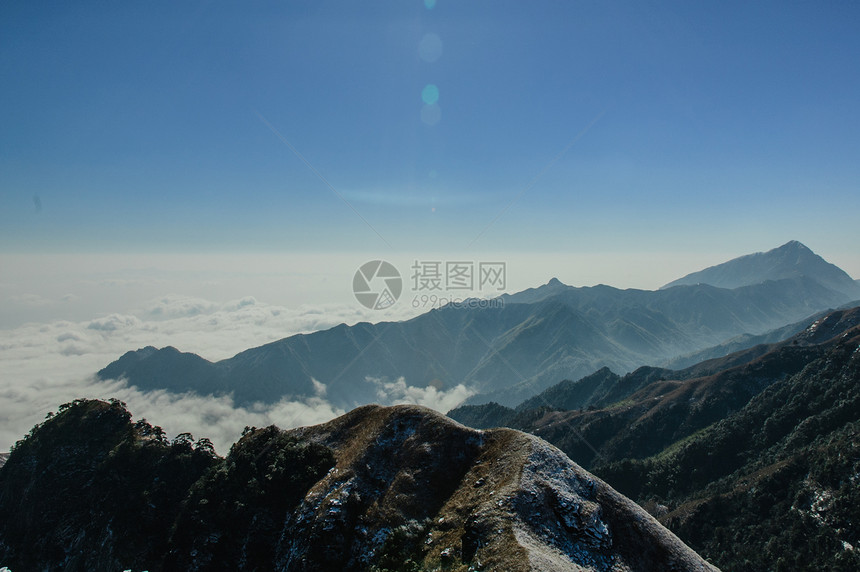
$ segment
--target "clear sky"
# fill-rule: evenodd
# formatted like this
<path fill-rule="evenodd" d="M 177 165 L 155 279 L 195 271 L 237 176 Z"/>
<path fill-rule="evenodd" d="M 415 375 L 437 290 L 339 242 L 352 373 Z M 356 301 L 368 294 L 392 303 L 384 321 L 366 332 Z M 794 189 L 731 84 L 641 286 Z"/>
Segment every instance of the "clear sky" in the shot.
<path fill-rule="evenodd" d="M 492 249 L 531 251 L 720 250 L 741 253 L 771 248 L 796 237 L 824 256 L 841 256 L 856 274 L 860 263 L 842 252 L 860 243 L 860 72 L 860 6 L 854 2 L 664 2 L 647 8 L 642 2 L 426 2 L 400 0 L 385 2 L 4 2 L 0 11 L 0 248 L 6 252 L 363 251 L 367 252 Z M 289 149 L 291 144 L 331 187 Z"/>
<path fill-rule="evenodd" d="M 0 4 L 0 451 L 61 402 L 84 395 L 119 395 L 174 432 L 207 427 L 231 405 L 217 401 L 202 406 L 82 380 L 130 348 L 172 345 L 214 360 L 290 334 L 364 320 L 396 319 L 420 311 L 406 297 L 390 312 L 365 311 L 352 295 L 353 274 L 364 261 L 385 258 L 405 272 L 412 260 L 505 261 L 508 292 L 538 286 L 554 276 L 569 284 L 653 288 L 706 266 L 797 239 L 860 279 L 860 4 L 853 1 L 785 2 L 625 2 L 436 0 L 256 2 L 76 2 L 8 0 Z M 255 424 L 309 422 L 333 416 L 323 402 L 288 404 Z M 223 444 L 249 423 L 247 410 L 218 426 Z M 441 407 L 451 395 L 423 395 L 419 402 Z"/>

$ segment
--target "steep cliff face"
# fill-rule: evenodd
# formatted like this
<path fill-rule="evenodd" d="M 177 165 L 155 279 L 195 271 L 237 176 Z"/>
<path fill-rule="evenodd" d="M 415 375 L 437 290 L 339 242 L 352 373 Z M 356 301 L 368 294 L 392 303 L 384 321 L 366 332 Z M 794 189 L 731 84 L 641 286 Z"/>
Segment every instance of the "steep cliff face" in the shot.
<path fill-rule="evenodd" d="M 0 474 L 0 564 L 16 569 L 304 570 L 710 570 L 714 569 L 640 508 L 579 467 L 557 449 L 535 437 L 509 429 L 482 431 L 469 429 L 425 408 L 365 406 L 323 425 L 286 431 L 275 428 L 249 429 L 224 460 L 214 456 L 203 441 L 196 444 L 187 436 L 168 442 L 147 424 L 132 424 L 122 404 L 82 400 L 41 425 L 15 448 Z"/>

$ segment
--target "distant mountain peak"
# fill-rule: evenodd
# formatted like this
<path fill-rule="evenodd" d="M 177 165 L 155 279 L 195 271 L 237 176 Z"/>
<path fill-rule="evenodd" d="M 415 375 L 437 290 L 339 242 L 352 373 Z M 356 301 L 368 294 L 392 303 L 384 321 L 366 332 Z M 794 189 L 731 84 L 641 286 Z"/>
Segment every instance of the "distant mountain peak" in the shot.
<path fill-rule="evenodd" d="M 732 289 L 785 279 L 809 278 L 826 288 L 845 295 L 847 301 L 860 298 L 860 289 L 852 278 L 838 267 L 828 262 L 797 240 L 791 240 L 781 246 L 765 252 L 759 252 L 739 257 L 688 275 L 664 285 L 661 289 L 684 285 L 706 284 L 722 288 Z"/>
<path fill-rule="evenodd" d="M 819 256 L 814 253 L 811 249 L 804 244 L 796 240 L 791 240 L 781 246 L 764 253 L 755 253 L 758 254 L 775 254 L 779 253 L 786 254 L 794 254 L 800 256 L 806 256 L 820 258 Z"/>
<path fill-rule="evenodd" d="M 561 282 L 558 278 L 554 277 L 548 281 L 547 286 L 565 286 L 565 284 Z"/>

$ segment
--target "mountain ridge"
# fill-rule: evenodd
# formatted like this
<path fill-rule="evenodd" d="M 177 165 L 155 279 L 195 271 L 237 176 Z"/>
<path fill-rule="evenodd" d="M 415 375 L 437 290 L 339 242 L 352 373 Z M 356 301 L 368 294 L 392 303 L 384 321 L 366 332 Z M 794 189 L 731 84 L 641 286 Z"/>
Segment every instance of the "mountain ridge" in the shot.
<path fill-rule="evenodd" d="M 419 406 L 364 406 L 322 425 L 290 430 L 248 428 L 224 460 L 183 434 L 169 443 L 143 420 L 133 424 L 122 403 L 78 400 L 38 426 L 15 448 L 0 474 L 0 560 L 16 569 L 62 568 L 68 570 L 144 568 L 155 571 L 176 569 L 199 571 L 222 567 L 291 570 L 430 570 L 505 569 L 513 572 L 563 570 L 716 570 L 642 509 L 572 462 L 556 448 L 531 435 L 512 430 L 476 431 Z"/>
<path fill-rule="evenodd" d="M 857 546 L 860 539 L 852 525 L 860 515 L 860 495 L 855 483 L 860 465 L 860 307 L 831 312 L 808 323 L 804 330 L 781 342 L 759 346 L 662 375 L 646 385 L 630 384 L 611 399 L 602 399 L 598 392 L 589 403 L 575 403 L 578 382 L 561 383 L 514 410 L 495 406 L 464 406 L 448 412 L 453 418 L 479 427 L 508 426 L 539 435 L 646 507 L 696 549 L 722 567 L 743 572 L 766 569 L 817 570 L 855 570 L 860 560 L 847 546 Z M 605 379 L 617 378 L 616 387 L 624 378 L 605 371 L 594 374 Z M 570 411 L 562 407 L 567 394 L 579 408 Z M 823 508 L 816 504 L 816 498 L 827 498 Z"/>
<path fill-rule="evenodd" d="M 853 300 L 860 298 L 860 291 L 857 287 L 857 282 L 841 269 L 828 262 L 798 241 L 794 240 L 769 251 L 749 254 L 687 275 L 660 287 L 666 289 L 681 285 L 690 285 L 702 283 L 730 289 L 756 284 L 766 281 L 801 276 L 814 276 L 822 285 L 844 294 Z"/>
<path fill-rule="evenodd" d="M 846 295 L 827 288 L 810 276 L 794 276 L 731 289 L 702 284 L 651 291 L 631 289 L 623 290 L 604 285 L 576 288 L 554 279 L 538 288 L 499 297 L 506 302 L 501 308 L 466 309 L 448 305 L 403 322 L 342 324 L 328 330 L 292 336 L 254 348 L 215 363 L 168 348 L 127 353 L 98 372 L 100 379 L 124 379 L 143 390 L 164 389 L 179 393 L 191 391 L 201 394 L 233 394 L 236 403 L 273 402 L 283 399 L 300 400 L 315 396 L 321 382 L 327 389 L 327 397 L 337 407 L 348 408 L 378 400 L 386 385 L 402 378 L 410 386 L 448 391 L 461 384 L 474 394 L 469 403 L 496 401 L 510 407 L 563 379 L 577 379 L 605 366 L 622 373 L 646 364 L 663 364 L 677 357 L 712 348 L 742 334 L 757 336 L 846 302 Z"/>

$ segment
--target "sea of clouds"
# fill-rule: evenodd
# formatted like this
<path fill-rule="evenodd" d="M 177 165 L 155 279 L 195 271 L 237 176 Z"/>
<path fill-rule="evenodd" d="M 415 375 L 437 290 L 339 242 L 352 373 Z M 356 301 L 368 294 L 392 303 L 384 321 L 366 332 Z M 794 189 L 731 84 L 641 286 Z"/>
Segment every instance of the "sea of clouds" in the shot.
<path fill-rule="evenodd" d="M 324 422 L 346 412 L 329 403 L 324 380 L 316 381 L 316 396 L 301 400 L 237 407 L 230 396 L 206 396 L 155 391 L 141 391 L 120 380 L 98 380 L 95 373 L 128 351 L 151 345 L 158 347 L 173 346 L 182 351 L 196 353 L 212 361 L 231 357 L 241 351 L 292 335 L 329 328 L 339 324 L 409 317 L 365 310 L 353 304 L 290 308 L 267 304 L 248 296 L 222 304 L 191 296 L 171 295 L 155 298 L 134 312 L 107 315 L 92 320 L 31 323 L 0 331 L 0 451 L 5 451 L 61 404 L 77 398 L 117 398 L 127 403 L 136 420 L 142 418 L 163 427 L 170 437 L 184 431 L 212 439 L 219 453 L 225 453 L 246 426 L 266 426 L 272 424 L 287 428 Z M 474 393 L 462 384 L 445 391 L 432 387 L 411 387 L 403 378 L 392 381 L 375 380 L 379 404 L 415 403 L 446 412 Z"/>

